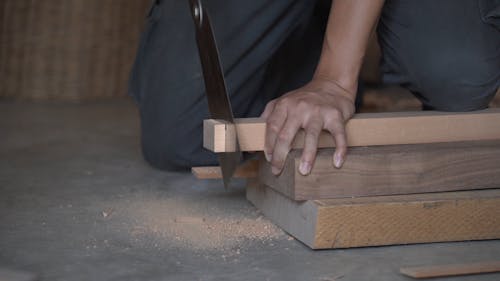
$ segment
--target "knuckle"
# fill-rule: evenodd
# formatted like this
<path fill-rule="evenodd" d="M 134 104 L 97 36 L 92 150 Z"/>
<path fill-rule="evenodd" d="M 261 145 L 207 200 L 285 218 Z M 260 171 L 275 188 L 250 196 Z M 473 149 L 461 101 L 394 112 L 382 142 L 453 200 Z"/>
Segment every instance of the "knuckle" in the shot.
<path fill-rule="evenodd" d="M 331 119 L 337 122 L 342 122 L 343 120 L 343 116 L 339 109 L 333 109 L 328 112 L 330 113 L 328 113 Z"/>
<path fill-rule="evenodd" d="M 266 104 L 265 109 L 266 110 L 270 110 L 274 105 L 273 101 L 270 101 L 270 102 Z"/>
<path fill-rule="evenodd" d="M 332 132 L 336 131 L 338 129 L 336 129 L 337 127 L 334 122 L 333 122 L 329 120 L 330 121 L 326 122 L 324 128 L 329 131 Z"/>
<path fill-rule="evenodd" d="M 280 128 L 276 123 L 272 122 L 268 123 L 267 126 L 268 130 L 272 133 L 277 134 L 280 132 Z"/>
<path fill-rule="evenodd" d="M 314 126 L 310 126 L 306 128 L 305 129 L 306 133 L 312 138 L 318 138 L 319 135 L 321 131 L 322 130 Z"/>
<path fill-rule="evenodd" d="M 267 104 L 263 112 L 263 113 L 268 115 L 272 110 L 273 109 L 273 105 L 269 104 Z"/>
<path fill-rule="evenodd" d="M 287 131 L 283 131 L 279 133 L 278 138 L 279 142 L 286 143 L 289 139 L 290 138 L 288 133 Z"/>
<path fill-rule="evenodd" d="M 314 115 L 318 115 L 322 112 L 322 108 L 323 106 L 319 104 L 312 103 L 309 101 L 304 99 L 300 99 L 296 104 L 296 110 L 302 111 L 306 111 L 311 114 Z"/>
<path fill-rule="evenodd" d="M 331 132 L 335 132 L 337 134 L 342 134 L 344 133 L 345 127 L 344 123 L 339 120 L 334 119 L 330 119 L 329 121 L 325 123 L 325 128 Z"/>
<path fill-rule="evenodd" d="M 281 98 L 283 99 L 279 99 L 276 103 L 275 106 L 280 109 L 285 109 L 289 106 L 290 102 L 285 98 Z"/>
<path fill-rule="evenodd" d="M 321 113 L 323 109 L 323 105 L 319 104 L 312 104 L 311 106 L 311 110 L 314 112 L 320 113 L 320 111 Z"/>
<path fill-rule="evenodd" d="M 303 99 L 299 99 L 296 104 L 296 107 L 300 109 L 305 109 L 310 107 L 309 101 L 308 103 L 307 101 Z"/>

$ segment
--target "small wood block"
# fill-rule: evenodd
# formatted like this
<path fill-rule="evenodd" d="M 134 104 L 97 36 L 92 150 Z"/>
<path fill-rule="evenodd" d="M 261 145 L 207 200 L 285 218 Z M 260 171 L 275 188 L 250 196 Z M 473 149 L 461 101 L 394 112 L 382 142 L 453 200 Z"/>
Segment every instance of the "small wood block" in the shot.
<path fill-rule="evenodd" d="M 402 274 L 410 277 L 419 279 L 424 278 L 431 278 L 442 277 L 455 276 L 487 273 L 500 272 L 500 261 L 489 261 L 487 262 L 482 262 L 463 264 L 438 265 L 434 266 L 429 266 L 411 267 L 401 268 L 400 271 Z"/>
<path fill-rule="evenodd" d="M 365 146 L 410 144 L 491 140 L 500 140 L 500 108 L 493 108 L 479 111 L 454 113 L 432 111 L 410 112 L 375 113 L 364 113 L 356 114 L 346 125 L 346 130 L 348 146 Z M 266 124 L 263 118 L 244 118 L 235 120 L 235 125 L 219 120 L 209 119 L 204 121 L 204 147 L 214 152 L 228 152 L 235 151 L 236 135 L 238 136 L 238 140 L 241 151 L 263 151 L 266 131 Z M 318 147 L 322 148 L 335 146 L 332 136 L 326 132 L 322 132 L 319 138 Z M 302 148 L 304 144 L 304 133 L 302 129 L 296 136 L 292 148 Z"/>
<path fill-rule="evenodd" d="M 295 200 L 338 198 L 358 196 L 391 195 L 496 188 L 500 187 L 500 141 L 484 141 L 480 142 L 467 142 L 361 147 L 350 148 L 347 159 L 341 169 L 336 169 L 332 164 L 333 149 L 320 149 L 310 176 L 303 176 L 297 171 L 300 163 L 301 151 L 292 151 L 286 161 L 284 169 L 281 175 L 277 177 L 272 174 L 270 164 L 261 157 L 259 176 L 262 183 Z"/>
<path fill-rule="evenodd" d="M 247 199 L 251 202 L 276 224 L 291 235 L 313 249 L 326 249 L 405 244 L 453 241 L 500 239 L 500 189 L 452 192 L 406 195 L 365 197 L 345 199 L 312 200 L 297 202 L 286 197 L 270 188 L 258 184 L 254 180 L 249 182 L 247 190 Z"/>

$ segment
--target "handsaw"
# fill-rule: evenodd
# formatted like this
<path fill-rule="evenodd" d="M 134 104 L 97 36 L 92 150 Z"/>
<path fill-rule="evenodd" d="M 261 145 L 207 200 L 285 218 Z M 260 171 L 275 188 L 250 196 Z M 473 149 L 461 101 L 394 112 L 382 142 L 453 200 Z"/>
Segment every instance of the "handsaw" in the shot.
<path fill-rule="evenodd" d="M 210 114 L 212 119 L 222 119 L 230 125 L 234 126 L 234 120 L 230 102 L 220 61 L 219 54 L 208 14 L 201 4 L 201 0 L 189 0 L 192 15 L 194 22 L 196 33 L 196 38 L 203 74 L 206 93 Z M 232 152 L 217 153 L 222 172 L 224 186 L 227 190 L 231 179 L 241 158 L 241 153 L 236 133 L 236 150 Z"/>

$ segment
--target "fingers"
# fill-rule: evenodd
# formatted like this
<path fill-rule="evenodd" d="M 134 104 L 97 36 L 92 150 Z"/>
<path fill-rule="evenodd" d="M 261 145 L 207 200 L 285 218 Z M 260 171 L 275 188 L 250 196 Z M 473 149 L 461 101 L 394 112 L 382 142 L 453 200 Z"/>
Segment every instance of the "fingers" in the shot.
<path fill-rule="evenodd" d="M 266 134 L 264 148 L 264 153 L 268 162 L 272 164 L 272 172 L 276 175 L 280 174 L 298 129 L 303 128 L 305 132 L 304 148 L 298 170 L 303 175 L 309 175 L 316 159 L 317 149 L 320 134 L 323 129 L 329 131 L 335 141 L 336 147 L 333 159 L 333 165 L 339 169 L 344 163 L 347 152 L 347 144 L 345 128 L 345 121 L 352 116 L 354 109 L 352 102 L 341 94 L 336 95 L 335 89 L 326 88 L 327 94 L 321 93 L 322 86 L 321 82 L 318 89 L 315 84 L 309 87 L 307 85 L 301 90 L 293 91 L 275 100 L 269 102 L 261 116 L 266 120 Z"/>
<path fill-rule="evenodd" d="M 304 129 L 305 131 L 305 135 L 304 148 L 302 154 L 301 161 L 299 167 L 299 171 L 302 175 L 306 175 L 310 174 L 313 165 L 315 161 L 317 150 L 318 140 L 323 127 L 323 122 L 320 118 L 320 120 L 311 120 Z"/>
<path fill-rule="evenodd" d="M 270 100 L 272 101 L 268 102 L 262 114 L 261 113 L 261 117 L 267 120 L 267 119 L 274 109 L 276 102 L 276 100 Z"/>
<path fill-rule="evenodd" d="M 333 163 L 336 168 L 341 168 L 345 160 L 347 152 L 347 141 L 344 122 L 342 118 L 338 118 L 335 116 L 334 118 L 330 119 L 330 121 L 326 124 L 325 129 L 331 133 L 334 138 L 336 149 L 333 158 Z"/>
<path fill-rule="evenodd" d="M 336 149 L 335 150 L 333 163 L 336 168 L 341 168 L 345 160 L 347 152 L 347 142 L 345 132 L 343 133 L 336 133 L 334 136 L 335 141 L 336 145 Z"/>
<path fill-rule="evenodd" d="M 272 166 L 272 173 L 276 175 L 280 174 L 282 170 L 287 156 L 291 148 L 291 145 L 294 139 L 296 134 L 300 127 L 300 123 L 299 119 L 295 118 L 288 118 L 285 124 L 282 129 L 279 133 L 277 137 L 275 145 L 273 150 L 271 162 Z"/>
<path fill-rule="evenodd" d="M 274 149 L 277 139 L 284 125 L 287 118 L 287 108 L 281 104 L 276 105 L 276 102 L 273 101 L 268 104 L 262 116 L 266 119 L 266 131 L 264 151 L 265 156 L 267 161 L 271 162 L 273 157 Z"/>

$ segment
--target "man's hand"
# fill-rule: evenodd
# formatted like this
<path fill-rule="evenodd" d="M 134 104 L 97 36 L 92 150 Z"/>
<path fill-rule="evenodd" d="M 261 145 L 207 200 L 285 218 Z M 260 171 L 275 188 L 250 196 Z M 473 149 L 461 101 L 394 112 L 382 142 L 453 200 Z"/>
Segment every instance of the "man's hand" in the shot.
<path fill-rule="evenodd" d="M 305 143 L 299 167 L 299 172 L 304 175 L 309 174 L 314 163 L 316 155 L 319 136 L 323 129 L 331 133 L 336 145 L 333 161 L 333 165 L 338 168 L 342 167 L 347 151 L 347 143 L 345 129 L 345 122 L 351 118 L 355 111 L 354 102 L 355 94 L 343 88 L 334 81 L 317 77 L 303 87 L 288 93 L 268 103 L 262 115 L 266 119 L 267 129 L 266 127 L 265 153 L 267 161 L 272 162 L 272 171 L 276 176 L 281 172 L 295 136 L 299 129 L 305 129 Z"/>
<path fill-rule="evenodd" d="M 272 165 L 272 172 L 277 175 L 283 168 L 285 160 L 298 130 L 303 128 L 306 134 L 304 148 L 299 168 L 299 172 L 304 175 L 309 174 L 314 163 L 317 149 L 318 139 L 322 130 L 330 131 L 335 141 L 336 148 L 333 159 L 334 167 L 341 168 L 347 153 L 347 143 L 345 129 L 345 123 L 355 112 L 354 102 L 358 81 L 358 76 L 370 35 L 374 30 L 385 0 L 335 0 L 332 5 L 325 35 L 321 56 L 312 81 L 304 87 L 288 93 L 283 96 L 268 103 L 262 115 L 266 120 L 267 126 L 266 133 L 265 154 L 267 159 Z"/>

